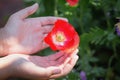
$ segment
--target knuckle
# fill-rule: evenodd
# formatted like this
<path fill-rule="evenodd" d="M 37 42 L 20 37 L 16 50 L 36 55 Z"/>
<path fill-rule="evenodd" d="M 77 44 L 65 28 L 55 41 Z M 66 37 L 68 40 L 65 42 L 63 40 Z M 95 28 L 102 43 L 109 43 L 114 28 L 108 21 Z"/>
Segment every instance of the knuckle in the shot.
<path fill-rule="evenodd" d="M 46 72 L 42 75 L 44 75 L 44 78 L 49 79 L 51 75 L 51 73 L 50 72 Z"/>
<path fill-rule="evenodd" d="M 14 19 L 16 15 L 15 13 L 11 15 L 10 18 L 10 19 Z"/>

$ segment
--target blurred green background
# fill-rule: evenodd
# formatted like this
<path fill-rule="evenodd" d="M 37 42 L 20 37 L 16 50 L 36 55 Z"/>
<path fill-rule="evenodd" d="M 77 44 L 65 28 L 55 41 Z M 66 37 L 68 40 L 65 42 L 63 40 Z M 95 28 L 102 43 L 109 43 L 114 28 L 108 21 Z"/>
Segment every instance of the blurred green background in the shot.
<path fill-rule="evenodd" d="M 115 32 L 115 24 L 118 23 L 117 17 L 120 17 L 120 0 L 79 0 L 79 1 L 78 5 L 73 7 L 69 6 L 67 2 L 64 0 L 23 0 L 21 4 L 23 6 L 18 8 L 21 8 L 26 7 L 31 5 L 37 2 L 40 6 L 36 13 L 29 17 L 51 16 L 55 16 L 64 17 L 68 18 L 69 22 L 74 26 L 80 37 L 80 41 L 79 52 L 78 54 L 80 58 L 79 59 L 73 70 L 67 75 L 61 78 L 55 80 L 120 80 L 120 46 L 120 38 Z M 47 55 L 48 55 L 51 50 L 49 49 L 44 50 L 44 51 L 38 53 L 38 55 L 41 53 Z M 81 72 L 84 72 L 84 75 L 80 76 Z"/>

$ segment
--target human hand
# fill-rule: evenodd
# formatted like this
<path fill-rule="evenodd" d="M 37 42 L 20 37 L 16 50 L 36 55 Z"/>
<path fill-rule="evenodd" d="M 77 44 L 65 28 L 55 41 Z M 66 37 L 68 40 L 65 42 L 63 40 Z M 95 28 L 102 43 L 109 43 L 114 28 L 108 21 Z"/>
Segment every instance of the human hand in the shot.
<path fill-rule="evenodd" d="M 66 20 L 68 19 L 57 17 L 43 17 L 31 18 L 27 18 L 28 16 L 32 14 L 37 10 L 38 6 L 38 4 L 34 4 L 34 5 L 21 10 L 17 12 L 10 16 L 10 17 L 7 23 L 4 28 L 4 32 L 8 33 L 7 34 L 6 36 L 4 33 L 3 37 L 4 35 L 4 48 L 3 53 L 4 51 L 3 55 L 7 55 L 13 53 L 30 54 L 32 54 L 47 47 L 48 47 L 48 45 L 44 43 L 43 38 L 44 40 L 44 38 L 48 32 L 50 32 L 53 26 L 55 21 L 58 19 L 61 19 Z"/>
<path fill-rule="evenodd" d="M 3 68 L 2 71 L 3 69 L 2 73 L 0 69 L 0 74 L 3 77 L 0 77 L 0 79 L 6 78 L 9 77 L 18 77 L 22 78 L 35 80 L 37 79 L 39 80 L 44 79 L 57 78 L 63 76 L 67 74 L 71 71 L 75 64 L 78 58 L 78 56 L 76 55 L 78 51 L 77 50 L 75 51 L 71 54 L 67 54 L 63 52 L 59 52 L 55 54 L 51 54 L 53 55 L 43 57 L 39 56 L 32 56 L 21 54 L 12 54 L 5 57 L 4 59 L 9 60 L 5 62 L 9 63 L 7 64 L 7 68 L 10 68 L 8 69 L 4 69 L 10 71 L 6 73 L 9 73 L 9 76 L 5 77 L 6 76 L 5 74 L 3 75 L 1 74 L 5 73 L 4 72 Z"/>

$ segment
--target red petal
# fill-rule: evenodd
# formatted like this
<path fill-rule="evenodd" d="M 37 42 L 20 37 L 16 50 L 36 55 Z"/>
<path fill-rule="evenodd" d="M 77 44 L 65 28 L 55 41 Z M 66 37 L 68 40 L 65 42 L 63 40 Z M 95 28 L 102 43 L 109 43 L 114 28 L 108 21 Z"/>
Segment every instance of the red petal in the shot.
<path fill-rule="evenodd" d="M 69 4 L 70 6 L 74 6 L 80 1 L 78 0 L 66 0 Z"/>
<path fill-rule="evenodd" d="M 46 38 L 45 36 L 45 42 L 50 45 L 50 46 L 52 49 L 53 50 L 69 50 L 70 52 L 70 49 L 77 48 L 79 43 L 79 37 L 77 33 L 73 27 L 73 26 L 68 23 L 68 22 L 61 20 L 57 20 L 52 30 L 47 36 Z M 64 34 L 66 38 L 66 42 L 65 40 L 64 45 L 55 44 L 53 38 L 52 40 L 52 36 L 56 35 L 57 32 L 61 32 L 64 33 Z"/>
<path fill-rule="evenodd" d="M 51 49 L 53 50 L 57 50 L 56 46 L 55 45 L 52 40 L 52 36 L 50 32 L 44 39 L 45 42 L 50 45 Z"/>
<path fill-rule="evenodd" d="M 58 20 L 55 24 L 55 26 L 53 30 L 53 32 L 55 32 L 60 31 L 64 33 L 68 40 L 72 40 L 71 39 L 74 35 L 75 31 L 76 32 L 73 27 L 72 25 L 71 25 L 67 22 L 62 20 Z"/>

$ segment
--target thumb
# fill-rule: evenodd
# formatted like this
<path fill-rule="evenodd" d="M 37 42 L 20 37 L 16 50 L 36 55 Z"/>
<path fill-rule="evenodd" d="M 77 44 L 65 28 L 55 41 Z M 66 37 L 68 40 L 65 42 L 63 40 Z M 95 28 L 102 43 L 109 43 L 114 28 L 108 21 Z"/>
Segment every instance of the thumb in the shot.
<path fill-rule="evenodd" d="M 50 76 L 61 74 L 61 69 L 57 67 L 53 66 L 55 67 L 49 67 L 47 68 L 43 71 L 41 71 L 43 72 L 39 71 L 40 72 L 42 73 L 39 74 L 42 74 L 41 79 L 43 76 L 44 79 L 48 79 L 52 77 Z M 39 76 L 40 78 L 40 75 Z"/>
<path fill-rule="evenodd" d="M 21 19 L 24 19 L 35 12 L 38 8 L 38 3 L 35 3 L 35 4 L 31 6 L 26 8 L 19 11 L 14 14 L 15 16 Z"/>

